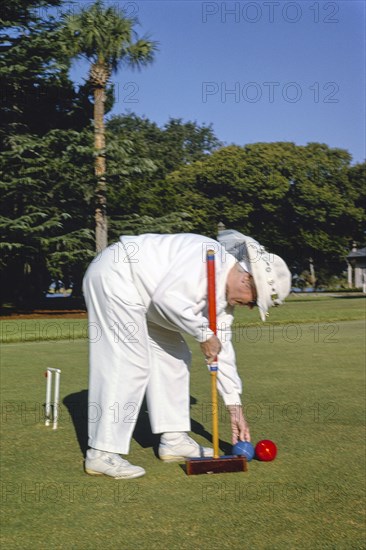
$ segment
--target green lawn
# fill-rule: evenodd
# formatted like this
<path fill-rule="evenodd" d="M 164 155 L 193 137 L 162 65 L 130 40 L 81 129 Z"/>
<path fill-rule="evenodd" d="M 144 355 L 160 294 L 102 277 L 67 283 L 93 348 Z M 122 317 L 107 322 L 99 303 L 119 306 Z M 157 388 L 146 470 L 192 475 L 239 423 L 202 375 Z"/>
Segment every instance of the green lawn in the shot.
<path fill-rule="evenodd" d="M 81 334 L 58 341 L 56 333 L 50 340 L 20 338 L 19 342 L 2 344 L 1 355 L 2 425 L 2 516 L 1 542 L 4 549 L 43 549 L 50 548 L 92 550 L 103 547 L 113 550 L 154 549 L 282 549 L 286 548 L 365 549 L 365 446 L 364 429 L 365 407 L 365 300 L 361 298 L 322 298 L 292 298 L 285 307 L 271 312 L 267 326 L 257 323 L 254 315 L 241 310 L 236 319 L 235 343 L 239 368 L 245 387 L 244 407 L 251 426 L 253 442 L 269 437 L 278 444 L 278 456 L 273 463 L 250 462 L 248 473 L 187 476 L 180 464 L 164 464 L 155 457 L 157 439 L 150 434 L 145 409 L 141 412 L 129 459 L 148 470 L 145 477 L 127 482 L 89 477 L 83 473 L 83 453 L 86 443 L 87 347 L 81 322 L 77 320 Z M 195 342 L 189 339 L 194 355 L 192 370 L 192 431 L 197 440 L 206 444 L 210 441 L 210 379 Z M 59 429 L 55 432 L 43 426 L 43 406 L 45 394 L 44 371 L 48 366 L 62 368 L 61 395 L 63 401 Z M 220 435 L 222 450 L 226 450 L 230 435 L 228 417 L 220 406 Z M 8 336 L 13 322 L 21 335 L 20 321 L 4 320 Z"/>

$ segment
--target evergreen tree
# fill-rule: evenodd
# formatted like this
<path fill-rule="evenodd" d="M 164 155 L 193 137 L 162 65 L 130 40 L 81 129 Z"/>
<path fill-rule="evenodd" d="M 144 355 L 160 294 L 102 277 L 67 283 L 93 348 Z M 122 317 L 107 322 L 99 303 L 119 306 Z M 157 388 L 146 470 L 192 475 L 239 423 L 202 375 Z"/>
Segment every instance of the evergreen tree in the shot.
<path fill-rule="evenodd" d="M 93 188 L 89 167 L 92 162 L 91 131 L 52 130 L 42 137 L 29 134 L 11 135 L 7 141 L 7 151 L 0 155 L 0 171 L 4 174 L 1 182 L 0 229 L 2 237 L 0 246 L 1 258 L 0 268 L 2 272 L 2 300 L 17 302 L 37 302 L 49 285 L 51 277 L 72 280 L 80 294 L 81 277 L 86 265 L 93 258 L 93 230 L 88 230 Z"/>
<path fill-rule="evenodd" d="M 88 174 L 74 174 L 82 161 L 92 163 L 91 135 L 80 130 L 89 123 L 85 94 L 77 95 L 68 77 L 69 61 L 60 46 L 55 10 L 62 3 L 58 0 L 16 0 L 1 4 L 2 45 L 0 52 L 1 113 L 0 134 L 1 143 L 0 166 L 0 203 L 2 300 L 37 301 L 47 287 L 51 275 L 76 273 L 92 248 L 87 218 L 88 208 L 83 208 L 88 201 Z M 60 189 L 62 177 L 65 185 Z M 61 252 L 62 259 L 56 259 Z"/>
<path fill-rule="evenodd" d="M 83 127 L 88 121 L 88 114 L 81 108 L 80 99 L 74 90 L 73 85 L 68 76 L 70 61 L 60 47 L 58 32 L 58 22 L 46 8 L 55 8 L 61 4 L 61 0 L 52 0 L 45 2 L 33 0 L 28 2 L 18 0 L 2 4 L 0 15 L 1 38 L 0 59 L 1 112 L 0 137 L 3 141 L 10 133 L 29 133 L 42 135 L 52 128 Z"/>

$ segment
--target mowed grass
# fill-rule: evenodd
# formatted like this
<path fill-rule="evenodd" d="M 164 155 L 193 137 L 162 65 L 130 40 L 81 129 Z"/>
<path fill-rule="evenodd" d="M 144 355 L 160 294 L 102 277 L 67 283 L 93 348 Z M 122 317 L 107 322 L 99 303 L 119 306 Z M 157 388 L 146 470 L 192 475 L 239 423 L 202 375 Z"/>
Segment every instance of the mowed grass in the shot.
<path fill-rule="evenodd" d="M 244 382 L 244 408 L 251 427 L 253 443 L 263 438 L 273 439 L 279 448 L 276 460 L 267 464 L 252 460 L 247 473 L 187 476 L 180 464 L 164 464 L 156 458 L 157 438 L 150 434 L 145 406 L 141 412 L 128 459 L 148 470 L 145 477 L 127 482 L 86 476 L 83 471 L 83 452 L 86 444 L 87 344 L 84 338 L 41 340 L 3 344 L 1 352 L 2 430 L 1 480 L 2 484 L 2 547 L 9 549 L 50 548 L 92 550 L 102 547 L 113 549 L 232 549 L 335 548 L 365 548 L 365 431 L 365 347 L 364 298 L 324 298 L 318 300 L 292 300 L 283 308 L 273 311 L 266 325 L 261 325 L 243 310 L 237 315 L 234 336 L 239 371 Z M 196 343 L 189 339 L 193 355 L 191 394 L 192 433 L 199 442 L 209 445 L 211 434 L 210 379 Z M 45 393 L 44 371 L 49 366 L 61 368 L 61 414 L 59 430 L 44 427 L 43 408 Z M 220 440 L 223 453 L 229 448 L 230 432 L 228 417 L 220 405 Z"/>
<path fill-rule="evenodd" d="M 281 324 L 325 323 L 325 324 L 345 320 L 365 320 L 365 297 L 359 294 L 353 295 L 293 294 L 288 299 L 285 306 L 278 308 L 272 308 L 270 315 L 265 326 L 259 320 L 255 310 L 250 311 L 246 308 L 239 309 L 236 313 L 236 319 L 234 327 L 248 327 L 257 326 L 259 330 Z M 50 317 L 25 319 L 27 318 L 14 319 L 7 317 L 0 318 L 0 343 L 5 343 L 51 341 L 56 341 L 60 340 L 71 341 L 82 339 L 86 340 L 88 335 L 88 319 L 57 318 L 53 315 Z M 97 327 L 91 326 L 92 335 L 97 336 Z"/>

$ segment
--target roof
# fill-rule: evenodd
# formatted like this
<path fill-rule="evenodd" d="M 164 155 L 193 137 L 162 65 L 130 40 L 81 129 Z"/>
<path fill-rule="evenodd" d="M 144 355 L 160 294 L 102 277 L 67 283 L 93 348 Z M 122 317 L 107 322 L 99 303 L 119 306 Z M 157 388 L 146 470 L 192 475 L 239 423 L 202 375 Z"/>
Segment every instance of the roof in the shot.
<path fill-rule="evenodd" d="M 360 249 L 358 249 L 349 253 L 347 257 L 348 258 L 361 258 L 366 257 L 366 247 Z"/>

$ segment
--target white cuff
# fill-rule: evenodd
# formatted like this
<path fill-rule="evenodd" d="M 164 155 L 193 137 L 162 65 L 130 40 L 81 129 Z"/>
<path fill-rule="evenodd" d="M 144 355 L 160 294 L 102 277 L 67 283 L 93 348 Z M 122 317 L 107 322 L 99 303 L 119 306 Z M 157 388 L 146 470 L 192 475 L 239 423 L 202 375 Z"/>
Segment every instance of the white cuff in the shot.
<path fill-rule="evenodd" d="M 195 338 L 198 342 L 202 343 L 207 341 L 208 340 L 213 336 L 214 336 L 214 332 L 206 325 L 207 326 L 202 326 L 199 333 L 197 334 Z"/>
<path fill-rule="evenodd" d="M 222 397 L 226 406 L 231 405 L 240 405 L 241 407 L 241 398 L 240 394 L 234 391 L 235 392 L 233 392 L 229 394 L 222 394 Z"/>

